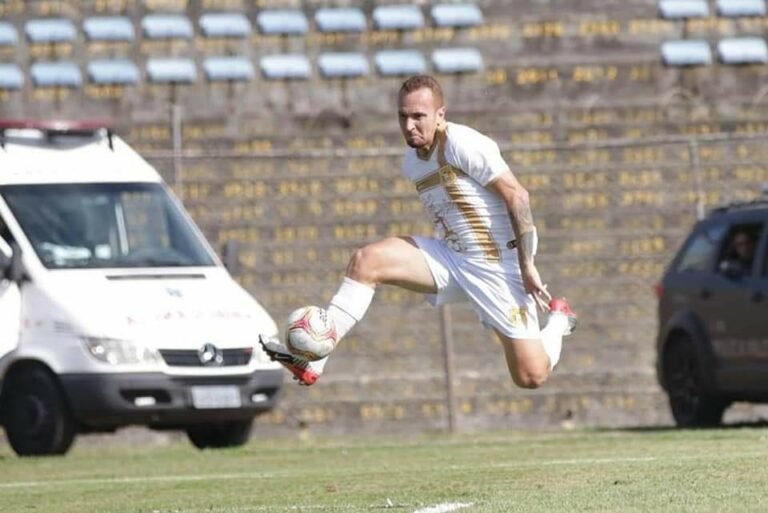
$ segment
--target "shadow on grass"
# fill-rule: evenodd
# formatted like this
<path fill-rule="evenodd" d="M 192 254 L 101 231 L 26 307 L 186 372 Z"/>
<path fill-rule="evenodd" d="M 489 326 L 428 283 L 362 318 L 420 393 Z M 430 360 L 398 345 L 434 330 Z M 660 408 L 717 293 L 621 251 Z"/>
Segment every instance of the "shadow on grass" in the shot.
<path fill-rule="evenodd" d="M 684 428 L 677 427 L 673 425 L 657 426 L 639 426 L 612 428 L 596 428 L 597 432 L 619 431 L 636 433 L 651 432 L 703 431 L 707 431 L 752 428 L 768 428 L 768 419 L 760 419 L 762 420 L 727 423 L 715 426 L 690 427 Z"/>

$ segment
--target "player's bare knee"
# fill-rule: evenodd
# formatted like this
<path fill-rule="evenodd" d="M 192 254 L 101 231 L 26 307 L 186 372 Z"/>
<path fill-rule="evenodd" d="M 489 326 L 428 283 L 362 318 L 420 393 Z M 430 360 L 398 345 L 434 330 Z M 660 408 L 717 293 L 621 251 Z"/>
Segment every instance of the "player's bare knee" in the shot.
<path fill-rule="evenodd" d="M 518 387 L 528 389 L 535 389 L 541 387 L 546 382 L 549 375 L 549 371 L 539 370 L 532 371 L 530 370 L 523 370 L 521 371 L 513 372 L 511 376 L 513 381 Z"/>
<path fill-rule="evenodd" d="M 346 272 L 347 276 L 359 282 L 374 285 L 379 283 L 379 277 L 380 271 L 379 266 L 380 258 L 378 258 L 379 251 L 375 244 L 370 244 L 357 249 L 351 257 Z"/>

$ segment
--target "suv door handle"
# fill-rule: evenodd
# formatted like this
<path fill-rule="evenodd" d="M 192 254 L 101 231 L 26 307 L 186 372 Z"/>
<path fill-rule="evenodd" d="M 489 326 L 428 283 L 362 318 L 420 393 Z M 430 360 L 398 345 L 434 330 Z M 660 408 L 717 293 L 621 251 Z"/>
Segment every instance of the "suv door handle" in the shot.
<path fill-rule="evenodd" d="M 707 289 L 701 289 L 700 293 L 699 295 L 701 299 L 709 299 L 712 295 L 712 294 L 711 290 Z"/>
<path fill-rule="evenodd" d="M 765 296 L 762 291 L 755 291 L 752 296 L 752 301 L 757 303 L 762 302 L 765 298 Z"/>

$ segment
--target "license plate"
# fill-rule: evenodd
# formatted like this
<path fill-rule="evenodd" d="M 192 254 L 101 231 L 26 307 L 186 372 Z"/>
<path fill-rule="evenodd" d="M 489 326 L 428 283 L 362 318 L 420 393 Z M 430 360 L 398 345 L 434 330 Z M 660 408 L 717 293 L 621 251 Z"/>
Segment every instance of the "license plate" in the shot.
<path fill-rule="evenodd" d="M 239 408 L 241 405 L 241 398 L 239 389 L 235 386 L 196 386 L 191 388 L 192 402 L 193 406 L 198 409 L 212 409 Z"/>

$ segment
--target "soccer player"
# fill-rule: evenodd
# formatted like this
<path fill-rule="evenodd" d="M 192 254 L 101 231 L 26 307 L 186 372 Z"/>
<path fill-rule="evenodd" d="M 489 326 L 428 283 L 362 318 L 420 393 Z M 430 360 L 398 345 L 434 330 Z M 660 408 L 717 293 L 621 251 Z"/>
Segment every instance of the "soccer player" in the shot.
<path fill-rule="evenodd" d="M 465 300 L 471 302 L 483 325 L 494 330 L 501 341 L 512 380 L 520 387 L 537 388 L 543 384 L 560 358 L 562 338 L 574 329 L 576 317 L 564 299 L 552 299 L 534 263 L 537 238 L 527 192 L 506 164 L 495 142 L 472 128 L 446 121 L 442 88 L 432 76 L 418 75 L 405 80 L 398 94 L 398 114 L 400 127 L 408 147 L 402 165 L 403 174 L 412 181 L 436 229 L 436 237 L 390 237 L 358 249 L 350 259 L 343 282 L 326 309 L 340 339 L 364 316 L 379 284 L 395 285 L 412 291 L 429 294 L 434 305 Z M 280 342 L 262 340 L 265 351 L 291 371 L 300 384 L 311 385 L 319 378 L 328 359 L 309 362 L 292 354 Z M 537 308 L 548 313 L 548 321 L 544 329 L 539 328 Z"/>

